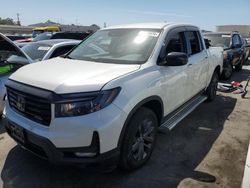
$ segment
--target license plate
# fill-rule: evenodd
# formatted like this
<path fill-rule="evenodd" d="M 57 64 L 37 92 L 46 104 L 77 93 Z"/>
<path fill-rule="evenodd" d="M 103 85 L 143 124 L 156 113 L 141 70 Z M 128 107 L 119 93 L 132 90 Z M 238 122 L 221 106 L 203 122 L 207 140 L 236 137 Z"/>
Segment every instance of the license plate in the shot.
<path fill-rule="evenodd" d="M 23 144 L 25 143 L 24 129 L 18 126 L 14 125 L 10 123 L 9 122 L 9 127 L 8 125 L 10 132 L 11 136 L 15 139 Z"/>

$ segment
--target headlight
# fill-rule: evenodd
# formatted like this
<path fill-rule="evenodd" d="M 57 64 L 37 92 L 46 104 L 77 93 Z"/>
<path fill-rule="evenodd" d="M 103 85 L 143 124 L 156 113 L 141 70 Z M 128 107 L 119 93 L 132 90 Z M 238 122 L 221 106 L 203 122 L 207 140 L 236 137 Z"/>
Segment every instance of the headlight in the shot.
<path fill-rule="evenodd" d="M 68 100 L 73 102 L 62 102 L 55 104 L 55 117 L 61 117 L 78 116 L 98 111 L 104 108 L 113 102 L 113 101 L 117 96 L 119 93 L 121 89 L 120 87 L 109 90 L 102 91 L 96 96 L 91 98 L 86 96 L 79 100 L 80 99 L 73 99 L 71 98 Z"/>
<path fill-rule="evenodd" d="M 223 59 L 226 60 L 227 60 L 228 57 L 228 53 L 224 51 L 223 54 Z"/>

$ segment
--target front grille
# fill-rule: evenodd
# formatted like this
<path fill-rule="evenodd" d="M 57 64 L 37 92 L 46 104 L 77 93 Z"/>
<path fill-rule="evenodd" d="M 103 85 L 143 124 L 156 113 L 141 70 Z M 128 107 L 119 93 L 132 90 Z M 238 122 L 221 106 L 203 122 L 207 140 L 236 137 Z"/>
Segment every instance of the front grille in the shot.
<path fill-rule="evenodd" d="M 10 107 L 18 113 L 34 121 L 44 125 L 49 126 L 51 119 L 51 106 L 50 102 L 46 99 L 22 92 L 19 91 L 8 87 L 7 90 L 7 94 Z"/>

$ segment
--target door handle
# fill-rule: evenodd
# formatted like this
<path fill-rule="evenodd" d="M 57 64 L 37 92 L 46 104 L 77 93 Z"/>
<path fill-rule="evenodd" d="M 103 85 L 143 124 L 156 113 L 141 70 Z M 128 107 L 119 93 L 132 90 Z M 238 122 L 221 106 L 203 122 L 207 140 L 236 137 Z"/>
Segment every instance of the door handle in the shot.
<path fill-rule="evenodd" d="M 186 66 L 191 67 L 192 67 L 193 64 L 189 64 Z"/>

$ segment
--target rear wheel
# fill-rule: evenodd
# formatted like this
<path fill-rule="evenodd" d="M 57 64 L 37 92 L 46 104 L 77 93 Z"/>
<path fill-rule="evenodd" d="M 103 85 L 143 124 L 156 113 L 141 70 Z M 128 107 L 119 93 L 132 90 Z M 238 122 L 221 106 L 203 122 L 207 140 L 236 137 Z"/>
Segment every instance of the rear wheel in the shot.
<path fill-rule="evenodd" d="M 212 78 L 208 87 L 206 91 L 206 94 L 208 98 L 207 99 L 208 102 L 210 102 L 214 100 L 216 96 L 216 94 L 218 83 L 218 73 L 215 71 L 213 74 Z"/>
<path fill-rule="evenodd" d="M 120 163 L 120 167 L 127 170 L 132 170 L 137 168 L 145 164 L 150 157 L 153 150 L 155 144 L 158 124 L 157 118 L 154 112 L 151 110 L 147 108 L 142 107 L 135 113 L 131 119 L 124 136 L 123 144 L 122 145 Z"/>

